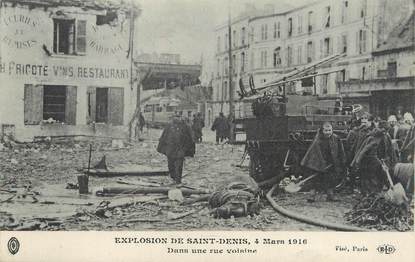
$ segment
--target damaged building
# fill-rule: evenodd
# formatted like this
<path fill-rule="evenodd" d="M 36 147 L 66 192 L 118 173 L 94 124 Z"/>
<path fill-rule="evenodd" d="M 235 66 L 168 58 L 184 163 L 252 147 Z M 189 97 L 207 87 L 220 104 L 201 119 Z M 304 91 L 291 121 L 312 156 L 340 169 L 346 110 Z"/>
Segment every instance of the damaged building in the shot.
<path fill-rule="evenodd" d="M 109 135 L 124 136 L 129 121 L 135 109 L 137 91 L 132 73 L 132 50 L 135 25 L 141 9 L 136 3 L 115 0 L 83 1 L 48 0 L 44 1 L 20 0 L 3 0 L 0 7 L 0 124 L 2 128 L 1 135 L 11 135 L 16 139 L 22 141 L 30 141 L 38 137 L 69 136 L 90 136 Z"/>

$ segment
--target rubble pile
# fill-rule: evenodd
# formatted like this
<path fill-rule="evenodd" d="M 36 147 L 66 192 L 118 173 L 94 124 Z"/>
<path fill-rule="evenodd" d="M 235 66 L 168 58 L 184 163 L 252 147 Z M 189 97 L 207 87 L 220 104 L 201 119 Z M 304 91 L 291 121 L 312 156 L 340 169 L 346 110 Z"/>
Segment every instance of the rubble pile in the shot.
<path fill-rule="evenodd" d="M 358 226 L 365 227 L 370 229 L 385 230 L 413 231 L 414 226 L 413 202 L 409 204 L 396 205 L 386 200 L 383 195 L 376 194 L 372 194 L 364 198 L 353 207 L 352 210 L 346 213 L 345 217 L 348 222 Z"/>

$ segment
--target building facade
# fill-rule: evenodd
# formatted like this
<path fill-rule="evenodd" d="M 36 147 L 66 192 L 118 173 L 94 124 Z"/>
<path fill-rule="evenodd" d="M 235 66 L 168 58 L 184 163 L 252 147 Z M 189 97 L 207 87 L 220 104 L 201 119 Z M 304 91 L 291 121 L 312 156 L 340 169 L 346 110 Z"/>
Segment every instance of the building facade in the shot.
<path fill-rule="evenodd" d="M 10 130 L 17 140 L 31 140 L 38 136 L 83 135 L 102 135 L 123 136 L 128 122 L 134 111 L 137 92 L 131 70 L 131 35 L 134 28 L 134 20 L 138 17 L 140 10 L 138 6 L 121 4 L 121 1 L 58 1 L 54 0 L 36 1 L 5 0 L 1 2 L 0 13 L 0 124 Z"/>
<path fill-rule="evenodd" d="M 390 115 L 402 116 L 406 112 L 415 113 L 415 15 L 413 11 L 411 16 L 403 23 L 393 29 L 388 37 L 372 54 L 375 73 L 372 79 L 364 80 L 351 80 L 340 83 L 340 92 L 344 98 L 352 103 L 360 102 L 368 105 L 371 112 L 385 119 Z"/>
<path fill-rule="evenodd" d="M 321 75 L 314 78 L 313 88 L 309 90 L 302 86 L 294 85 L 291 89 L 303 92 L 309 91 L 323 99 L 329 99 L 340 95 L 338 83 L 355 79 L 364 80 L 376 78 L 377 71 L 372 54 L 381 44 L 392 29 L 393 25 L 399 24 L 413 8 L 413 0 L 318 0 L 304 5 L 286 10 L 279 10 L 261 15 L 257 14 L 236 19 L 231 23 L 232 39 L 232 52 L 234 73 L 232 82 L 236 85 L 234 97 L 238 97 L 237 93 L 239 80 L 246 85 L 247 76 L 252 75 L 256 88 L 266 85 L 288 73 L 303 69 L 333 56 L 339 55 L 338 59 L 315 68 L 314 72 Z M 207 107 L 216 114 L 221 111 L 228 114 L 228 70 L 228 45 L 226 40 L 228 36 L 228 25 L 224 25 L 215 31 L 217 40 L 216 52 L 217 72 L 212 85 L 214 94 L 213 99 Z M 245 117 L 244 107 L 239 102 L 235 101 L 235 117 Z"/>

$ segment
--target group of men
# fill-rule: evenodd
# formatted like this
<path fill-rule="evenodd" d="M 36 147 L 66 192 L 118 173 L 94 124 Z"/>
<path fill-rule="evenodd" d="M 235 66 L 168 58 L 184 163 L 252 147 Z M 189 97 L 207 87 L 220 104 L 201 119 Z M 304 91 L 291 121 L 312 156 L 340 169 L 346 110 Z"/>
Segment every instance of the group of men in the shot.
<path fill-rule="evenodd" d="M 322 125 L 317 134 L 313 142 L 301 162 L 302 166 L 316 173 L 315 184 L 312 194 L 308 201 L 314 202 L 318 191 L 326 192 L 328 201 L 335 201 L 334 192 L 335 182 L 349 180 L 352 188 L 359 187 L 362 194 L 365 195 L 375 192 L 379 192 L 386 185 L 387 179 L 384 169 L 385 164 L 390 171 L 397 162 L 412 162 L 414 159 L 414 138 L 415 134 L 414 127 L 414 119 L 410 113 L 405 113 L 403 119 L 398 120 L 395 115 L 390 116 L 387 121 L 376 118 L 367 113 L 364 113 L 352 120 L 350 130 L 344 144 L 337 135 L 333 133 L 333 128 L 331 124 L 327 122 Z M 357 178 L 361 182 L 357 185 Z"/>

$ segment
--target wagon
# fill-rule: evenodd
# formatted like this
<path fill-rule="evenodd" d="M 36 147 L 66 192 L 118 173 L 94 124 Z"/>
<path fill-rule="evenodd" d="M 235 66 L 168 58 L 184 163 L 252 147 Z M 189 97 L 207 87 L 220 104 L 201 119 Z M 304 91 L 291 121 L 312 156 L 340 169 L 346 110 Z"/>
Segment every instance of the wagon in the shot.
<path fill-rule="evenodd" d="M 307 98 L 287 96 L 284 101 L 273 103 L 273 115 L 263 116 L 258 115 L 241 119 L 246 136 L 246 149 L 250 159 L 249 168 L 249 175 L 260 185 L 274 184 L 278 182 L 288 175 L 292 175 L 297 176 L 304 175 L 304 171 L 300 163 L 308 148 L 311 144 L 315 136 L 320 125 L 325 122 L 332 123 L 334 131 L 344 141 L 347 135 L 347 126 L 352 117 L 351 115 L 346 115 L 339 111 L 334 107 L 324 107 L 316 101 L 304 103 L 303 101 Z"/>

